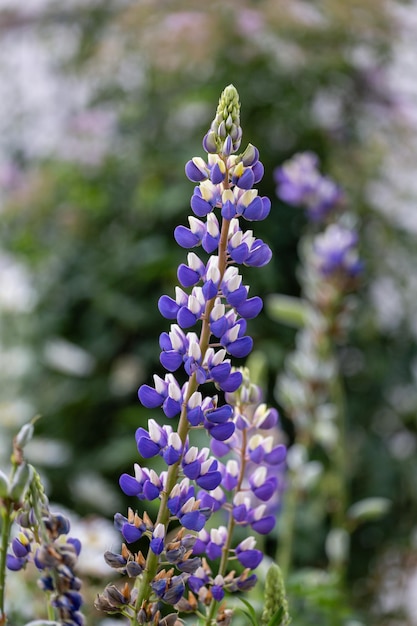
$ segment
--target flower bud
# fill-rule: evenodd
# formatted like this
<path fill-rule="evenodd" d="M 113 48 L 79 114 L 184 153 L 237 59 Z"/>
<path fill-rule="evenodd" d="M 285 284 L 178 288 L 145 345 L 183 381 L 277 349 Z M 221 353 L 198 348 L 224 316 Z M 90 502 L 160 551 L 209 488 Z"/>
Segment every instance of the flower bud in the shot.
<path fill-rule="evenodd" d="M 247 147 L 244 152 L 240 155 L 240 157 L 244 166 L 252 166 L 258 160 L 259 156 L 259 152 L 257 148 L 250 143 L 249 143 Z"/>
<path fill-rule="evenodd" d="M 273 563 L 268 570 L 265 581 L 265 589 L 264 608 L 261 619 L 261 624 L 264 625 L 269 624 L 272 618 L 281 610 L 281 620 L 280 622 L 283 626 L 289 623 L 288 603 L 287 603 L 285 587 L 281 570 L 277 564 Z"/>
<path fill-rule="evenodd" d="M 182 623 L 183 622 L 178 619 L 178 614 L 176 613 L 171 613 L 163 618 L 163 619 L 159 621 L 159 625 L 157 626 L 176 626 L 182 624 Z"/>
<path fill-rule="evenodd" d="M 203 146 L 208 153 L 218 153 L 222 152 L 226 157 L 239 148 L 242 134 L 240 123 L 240 106 L 238 93 L 236 89 L 232 84 L 225 88 L 220 97 L 215 117 L 208 132 L 204 138 L 203 142 Z"/>
<path fill-rule="evenodd" d="M 32 479 L 33 475 L 33 470 L 32 466 L 24 462 L 20 465 L 18 467 L 10 485 L 9 496 L 12 500 L 17 501 L 22 500 L 25 494 L 29 484 Z"/>
<path fill-rule="evenodd" d="M 0 498 L 6 498 L 9 492 L 9 481 L 7 476 L 0 470 Z"/>
<path fill-rule="evenodd" d="M 15 438 L 15 442 L 16 446 L 20 448 L 24 448 L 28 442 L 32 439 L 34 431 L 34 427 L 32 423 L 24 424 Z"/>

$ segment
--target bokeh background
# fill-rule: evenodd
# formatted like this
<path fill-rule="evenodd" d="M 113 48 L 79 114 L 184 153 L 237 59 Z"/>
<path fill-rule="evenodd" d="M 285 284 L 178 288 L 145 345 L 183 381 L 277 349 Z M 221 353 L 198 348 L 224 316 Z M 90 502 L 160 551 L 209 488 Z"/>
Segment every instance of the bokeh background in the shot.
<path fill-rule="evenodd" d="M 209 3 L 174 0 L 33 0 L 19 6 L 11 0 L 0 0 L 0 362 L 0 464 L 7 464 L 11 438 L 21 424 L 39 414 L 36 437 L 27 453 L 45 478 L 50 499 L 81 515 L 89 541 L 107 549 L 116 540 L 111 531 L 113 514 L 126 506 L 118 487 L 118 476 L 137 460 L 133 432 L 150 417 L 137 401 L 137 388 L 159 371 L 158 336 L 167 326 L 155 308 L 160 294 L 173 292 L 177 266 L 184 254 L 173 241 L 173 227 L 186 222 L 192 185 L 184 176 L 184 162 L 202 152 L 201 139 L 213 117 L 221 90 L 232 82 L 241 96 L 244 140 L 259 147 L 266 174 L 258 189 L 272 199 L 271 217 L 256 230 L 274 251 L 273 262 L 261 271 L 247 270 L 245 276 L 253 294 L 299 294 L 297 244 L 307 225 L 303 212 L 286 206 L 276 198 L 273 170 L 296 151 L 313 150 L 320 156 L 322 169 L 344 187 L 351 209 L 361 222 L 361 254 L 367 264 L 349 344 L 342 355 L 349 406 L 349 447 L 352 469 L 351 502 L 376 495 L 392 501 L 389 514 L 364 524 L 354 533 L 349 574 L 350 608 L 335 618 L 331 597 L 324 597 L 330 611 L 298 598 L 299 614 L 295 623 L 417 625 L 417 179 L 415 172 L 417 157 L 417 3 L 379 0 L 213 0 Z M 265 388 L 269 401 L 275 404 L 274 383 L 294 342 L 294 330 L 278 324 L 265 312 L 250 324 L 257 348 L 266 361 Z M 311 506 L 298 530 L 294 559 L 297 567 L 319 567 L 323 561 L 320 513 Z M 95 583 L 106 570 L 101 561 L 85 572 Z"/>

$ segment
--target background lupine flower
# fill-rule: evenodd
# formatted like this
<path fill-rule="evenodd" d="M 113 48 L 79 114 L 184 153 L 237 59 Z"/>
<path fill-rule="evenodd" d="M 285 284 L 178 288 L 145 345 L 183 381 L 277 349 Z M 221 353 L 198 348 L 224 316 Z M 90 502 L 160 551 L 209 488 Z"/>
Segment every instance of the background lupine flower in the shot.
<path fill-rule="evenodd" d="M 39 475 L 33 466 L 27 463 L 24 457 L 24 448 L 33 436 L 35 420 L 23 426 L 13 440 L 13 448 L 10 477 L 0 473 L 0 522 L 1 537 L 0 560 L 0 624 L 8 623 L 4 609 L 6 568 L 14 572 L 21 570 L 32 561 L 42 574 L 38 582 L 40 588 L 46 592 L 48 602 L 47 617 L 57 619 L 48 623 L 69 626 L 83 626 L 84 618 L 80 610 L 83 600 L 80 590 L 82 581 L 74 574 L 81 547 L 81 541 L 67 536 L 70 529 L 69 519 L 58 513 L 52 513 Z M 7 551 L 7 544 L 11 535 L 13 537 Z"/>
<path fill-rule="evenodd" d="M 319 170 L 319 160 L 316 154 L 309 152 L 303 152 L 295 155 L 275 170 L 274 177 L 277 184 L 276 191 L 278 197 L 288 204 L 305 208 L 309 217 L 312 221 L 321 221 L 326 219 L 339 205 L 343 197 L 340 187 L 328 177 L 321 174 Z"/>
<path fill-rule="evenodd" d="M 49 604 L 53 607 L 57 621 L 68 626 L 83 626 L 85 622 L 80 610 L 83 600 L 81 593 L 81 580 L 76 576 L 75 569 L 82 545 L 78 539 L 64 536 L 69 534 L 70 526 L 69 520 L 61 514 L 54 514 L 50 512 L 44 499 L 42 506 L 42 513 L 40 518 L 34 509 L 23 511 L 19 514 L 17 522 L 20 524 L 21 530 L 11 543 L 11 550 L 7 555 L 6 562 L 8 569 L 16 571 L 25 567 L 28 562 L 32 561 L 41 573 L 39 580 L 39 587 L 48 594 Z"/>
<path fill-rule="evenodd" d="M 252 572 L 262 560 L 262 551 L 256 548 L 256 539 L 250 535 L 233 548 L 233 532 L 236 527 L 247 527 L 264 534 L 269 533 L 275 524 L 285 451 L 277 439 L 279 414 L 261 403 L 259 390 L 251 390 L 247 373 L 233 368 L 231 357 L 247 357 L 254 343 L 247 332 L 247 321 L 257 316 L 264 305 L 260 297 L 250 295 L 237 265 L 261 267 L 271 259 L 270 248 L 250 230 L 243 230 L 239 220 L 256 221 L 266 219 L 272 203 L 252 187 L 264 176 L 258 150 L 250 144 L 242 154 L 235 154 L 240 146 L 242 134 L 239 115 L 240 104 L 236 89 L 231 85 L 222 92 L 215 118 L 203 140 L 203 146 L 208 154 L 207 161 L 197 156 L 185 165 L 186 176 L 196 185 L 191 200 L 192 216 L 188 218 L 189 227 L 178 226 L 174 233 L 177 243 L 184 248 L 202 248 L 203 254 L 191 251 L 176 272 L 179 282 L 174 296 L 166 294 L 159 299 L 158 307 L 161 314 L 172 323 L 169 331 L 160 335 L 160 361 L 167 371 L 164 378 L 155 375 L 153 385 L 143 384 L 138 393 L 141 404 L 150 409 L 161 407 L 167 419 L 179 418 L 178 429 L 149 418 L 147 428 L 139 427 L 135 434 L 139 454 L 146 459 L 160 456 L 167 466 L 160 474 L 139 464 L 135 464 L 134 476 L 122 474 L 120 485 L 125 494 L 141 500 L 161 500 L 157 520 L 130 510 L 127 517 L 116 513 L 115 522 L 126 542 L 120 555 L 107 553 L 106 559 L 111 566 L 135 579 L 136 601 L 131 601 L 132 590 L 108 588 L 96 603 L 99 608 L 112 611 L 115 605 L 134 623 L 153 618 L 160 601 L 182 610 L 195 611 L 200 604 L 206 607 L 207 625 L 211 623 L 226 592 L 244 591 L 255 585 L 256 577 Z M 145 536 L 149 542 L 147 559 L 132 550 L 132 543 Z M 201 447 L 193 441 L 194 429 L 204 429 L 208 445 Z M 235 571 L 227 572 L 228 558 L 233 558 L 238 565 Z M 226 522 L 217 527 L 212 519 L 214 513 Z M 176 537 L 171 541 L 171 521 L 177 525 Z M 212 527 L 209 533 L 205 528 L 209 519 Z"/>
<path fill-rule="evenodd" d="M 348 459 L 345 439 L 345 405 L 337 347 L 345 342 L 352 315 L 352 293 L 357 289 L 363 268 L 358 251 L 358 233 L 352 225 L 355 221 L 346 212 L 342 215 L 341 192 L 337 185 L 319 173 L 317 158 L 311 152 L 296 156 L 276 170 L 277 195 L 289 204 L 305 206 L 312 220 L 327 222 L 323 230 L 317 233 L 317 223 L 313 233 L 311 228 L 300 241 L 301 268 L 299 272 L 302 296 L 299 305 L 302 312 L 300 328 L 296 337 L 296 348 L 285 360 L 285 370 L 277 380 L 276 394 L 287 414 L 293 421 L 295 429 L 295 443 L 289 454 L 288 496 L 294 503 L 326 469 L 331 477 L 328 488 L 322 488 L 323 507 L 332 507 L 332 530 L 346 546 L 348 542 L 345 518 L 347 495 L 346 483 Z M 280 559 L 284 571 L 288 570 L 292 553 L 291 537 L 284 531 Z M 346 553 L 344 546 L 334 558 L 328 550 L 329 559 L 337 563 L 338 573 L 342 571 Z M 294 525 L 295 506 L 286 509 L 285 527 L 290 528 Z M 276 312 L 280 317 L 280 301 L 278 295 Z M 318 449 L 320 461 L 314 460 Z M 327 546 L 333 545 L 329 539 Z"/>
<path fill-rule="evenodd" d="M 323 233 L 317 235 L 313 243 L 314 256 L 313 261 L 320 273 L 325 277 L 329 277 L 335 274 L 344 275 L 348 278 L 354 278 L 359 274 L 363 266 L 359 258 L 357 247 L 358 241 L 358 237 L 355 231 L 335 223 L 329 225 Z"/>

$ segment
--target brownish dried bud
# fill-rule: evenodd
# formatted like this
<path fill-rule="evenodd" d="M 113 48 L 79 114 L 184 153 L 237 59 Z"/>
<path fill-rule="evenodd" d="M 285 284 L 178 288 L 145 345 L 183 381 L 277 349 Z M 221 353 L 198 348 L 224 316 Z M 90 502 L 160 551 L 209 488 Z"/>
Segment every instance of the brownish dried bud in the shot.
<path fill-rule="evenodd" d="M 135 513 L 129 506 L 128 510 L 128 514 L 127 517 L 129 524 L 133 524 L 134 523 Z"/>
<path fill-rule="evenodd" d="M 131 599 L 130 590 L 126 582 L 125 586 L 121 591 L 113 584 L 107 585 L 103 593 L 98 595 L 94 604 L 98 610 L 110 613 L 118 612 L 121 607 L 129 603 Z"/>
<path fill-rule="evenodd" d="M 233 614 L 233 611 L 230 609 L 226 609 L 222 607 L 221 606 L 216 619 L 216 625 L 219 626 L 229 626 L 231 622 Z"/>
<path fill-rule="evenodd" d="M 162 618 L 163 619 L 157 622 L 158 626 L 181 626 L 184 622 L 178 618 L 178 614 L 176 613 L 172 613 Z"/>
<path fill-rule="evenodd" d="M 148 529 L 153 529 L 154 525 L 151 519 L 147 513 L 146 510 L 143 515 L 143 521 Z"/>
<path fill-rule="evenodd" d="M 124 559 L 128 560 L 129 558 L 133 558 L 133 556 L 132 554 L 127 547 L 126 544 L 123 543 L 121 549 L 121 555 Z"/>
<path fill-rule="evenodd" d="M 179 602 L 175 605 L 176 609 L 181 612 L 187 612 L 194 613 L 198 607 L 198 603 L 196 598 L 194 594 L 189 590 L 188 598 L 182 597 Z"/>

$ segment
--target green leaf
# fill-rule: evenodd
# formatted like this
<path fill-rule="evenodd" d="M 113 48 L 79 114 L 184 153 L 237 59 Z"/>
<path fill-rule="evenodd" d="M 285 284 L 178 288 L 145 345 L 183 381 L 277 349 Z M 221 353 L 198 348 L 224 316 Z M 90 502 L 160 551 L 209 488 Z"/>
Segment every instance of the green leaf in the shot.
<path fill-rule="evenodd" d="M 244 603 L 248 610 L 247 611 L 242 609 L 240 609 L 250 620 L 252 625 L 254 626 L 258 626 L 258 622 L 257 618 L 256 613 L 252 605 L 246 600 L 240 597 L 239 596 L 239 600 L 243 603 Z"/>
<path fill-rule="evenodd" d="M 267 626 L 281 626 L 282 623 L 283 625 L 283 620 L 285 616 L 284 613 L 284 608 L 281 606 L 271 618 L 269 621 Z"/>

